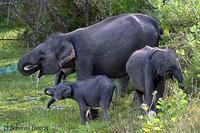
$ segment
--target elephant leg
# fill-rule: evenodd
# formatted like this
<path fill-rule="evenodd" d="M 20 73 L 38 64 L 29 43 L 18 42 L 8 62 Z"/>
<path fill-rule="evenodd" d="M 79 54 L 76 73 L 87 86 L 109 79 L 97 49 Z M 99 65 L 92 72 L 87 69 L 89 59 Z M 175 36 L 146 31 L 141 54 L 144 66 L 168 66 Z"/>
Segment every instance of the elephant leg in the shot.
<path fill-rule="evenodd" d="M 120 90 L 120 96 L 123 97 L 126 95 L 126 91 L 128 86 L 129 76 L 128 75 L 123 77 L 122 77 L 117 80 L 119 80 Z"/>
<path fill-rule="evenodd" d="M 103 107 L 103 112 L 104 120 L 107 121 L 108 121 L 109 117 L 108 109 L 109 111 L 108 107 Z"/>
<path fill-rule="evenodd" d="M 66 80 L 66 79 L 68 75 L 67 74 L 63 74 L 62 79 L 63 81 Z"/>
<path fill-rule="evenodd" d="M 133 99 L 134 104 L 135 103 L 138 108 L 140 107 L 143 102 L 143 93 L 137 90 L 135 90 L 134 98 Z"/>
<path fill-rule="evenodd" d="M 62 69 L 63 73 L 62 80 L 64 81 L 67 77 L 68 76 L 76 72 L 75 70 L 75 66 L 74 68 L 68 68 Z"/>
<path fill-rule="evenodd" d="M 87 109 L 88 109 L 85 103 L 84 102 L 80 102 L 82 103 L 79 103 L 80 117 L 80 123 L 82 124 L 86 124 L 87 119 L 86 116 Z"/>
<path fill-rule="evenodd" d="M 144 103 L 147 104 L 148 108 L 149 106 L 149 112 L 150 110 L 154 110 L 153 106 L 154 108 L 153 94 L 152 94 L 154 90 L 155 85 L 154 87 L 153 77 L 152 68 L 149 62 L 144 66 L 144 79 L 145 83 L 144 88 Z"/>
<path fill-rule="evenodd" d="M 158 100 L 158 99 L 163 97 L 165 85 L 164 82 L 164 78 L 160 79 L 156 85 L 156 92 L 157 90 L 156 100 Z"/>
<path fill-rule="evenodd" d="M 56 72 L 55 81 L 55 85 L 58 85 L 61 81 L 64 74 L 61 69 L 57 74 Z"/>
<path fill-rule="evenodd" d="M 156 104 L 158 104 L 157 101 L 158 99 L 163 97 L 165 85 L 165 81 L 164 78 L 160 79 L 156 84 L 156 92 L 157 90 L 156 99 Z M 156 110 L 156 107 L 155 108 Z"/>
<path fill-rule="evenodd" d="M 149 90 L 145 92 L 144 97 L 145 105 L 146 103 L 149 108 L 149 110 L 154 110 L 154 101 L 152 100 L 153 98 L 153 94 L 152 96 L 153 90 Z"/>

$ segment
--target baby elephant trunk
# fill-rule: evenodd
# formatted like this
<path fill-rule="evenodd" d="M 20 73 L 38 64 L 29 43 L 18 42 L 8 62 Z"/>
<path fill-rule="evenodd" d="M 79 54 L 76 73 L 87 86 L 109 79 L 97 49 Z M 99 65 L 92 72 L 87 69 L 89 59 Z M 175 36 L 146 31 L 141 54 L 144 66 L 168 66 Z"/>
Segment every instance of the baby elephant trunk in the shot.
<path fill-rule="evenodd" d="M 51 108 L 50 107 L 56 100 L 54 97 L 54 92 L 53 88 L 48 87 L 44 89 L 44 93 L 47 95 L 51 96 L 50 100 L 48 101 L 47 108 Z"/>
<path fill-rule="evenodd" d="M 184 81 L 183 76 L 181 72 L 181 70 L 177 70 L 175 71 L 174 72 L 174 76 L 177 80 L 180 88 L 183 89 L 184 89 Z"/>
<path fill-rule="evenodd" d="M 47 108 L 51 108 L 49 107 L 56 101 L 55 98 L 52 97 L 52 98 L 48 101 Z"/>

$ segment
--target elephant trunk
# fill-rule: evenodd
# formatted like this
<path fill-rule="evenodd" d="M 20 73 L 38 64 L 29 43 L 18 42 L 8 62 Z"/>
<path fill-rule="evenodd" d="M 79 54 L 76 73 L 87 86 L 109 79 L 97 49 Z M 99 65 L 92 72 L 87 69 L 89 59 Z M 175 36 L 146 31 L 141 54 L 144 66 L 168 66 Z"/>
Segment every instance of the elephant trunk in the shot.
<path fill-rule="evenodd" d="M 47 108 L 51 108 L 50 107 L 56 100 L 54 97 L 54 92 L 53 88 L 49 87 L 48 87 L 44 89 L 44 93 L 47 95 L 51 96 L 50 100 L 48 101 Z"/>
<path fill-rule="evenodd" d="M 56 100 L 52 97 L 48 102 L 46 109 L 47 108 L 51 108 L 50 107 Z"/>
<path fill-rule="evenodd" d="M 39 55 L 36 50 L 32 50 L 31 52 L 25 55 L 20 59 L 18 63 L 17 68 L 20 73 L 25 76 L 28 76 L 34 73 L 40 69 L 40 67 L 38 63 L 39 57 L 38 57 Z"/>
<path fill-rule="evenodd" d="M 175 71 L 174 72 L 174 76 L 177 80 L 180 88 L 183 89 L 184 89 L 184 81 L 183 76 L 181 72 L 181 70 L 177 70 Z"/>

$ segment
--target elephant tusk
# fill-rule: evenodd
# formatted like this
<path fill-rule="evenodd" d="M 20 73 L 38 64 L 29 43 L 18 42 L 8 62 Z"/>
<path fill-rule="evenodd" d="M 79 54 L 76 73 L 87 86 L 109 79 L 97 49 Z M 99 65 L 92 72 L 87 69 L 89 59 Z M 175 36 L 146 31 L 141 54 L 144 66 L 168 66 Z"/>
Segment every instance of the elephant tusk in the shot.
<path fill-rule="evenodd" d="M 24 67 L 25 68 L 23 69 L 27 71 L 35 68 L 39 66 L 37 65 L 28 65 Z"/>

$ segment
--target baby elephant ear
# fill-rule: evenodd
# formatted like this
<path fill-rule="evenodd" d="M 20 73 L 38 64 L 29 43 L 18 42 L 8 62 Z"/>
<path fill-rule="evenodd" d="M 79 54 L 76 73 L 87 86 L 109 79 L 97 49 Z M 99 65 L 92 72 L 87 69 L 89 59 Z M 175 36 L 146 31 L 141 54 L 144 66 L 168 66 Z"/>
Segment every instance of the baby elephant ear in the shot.
<path fill-rule="evenodd" d="M 156 48 L 154 48 L 154 49 L 150 51 L 149 58 L 149 60 L 151 60 L 156 52 L 158 52 L 160 51 Z"/>
<path fill-rule="evenodd" d="M 64 90 L 63 94 L 64 98 L 70 98 L 72 95 L 72 88 L 69 86 L 67 86 Z"/>

